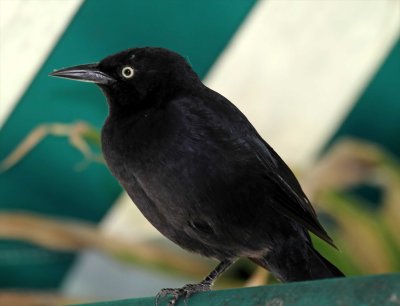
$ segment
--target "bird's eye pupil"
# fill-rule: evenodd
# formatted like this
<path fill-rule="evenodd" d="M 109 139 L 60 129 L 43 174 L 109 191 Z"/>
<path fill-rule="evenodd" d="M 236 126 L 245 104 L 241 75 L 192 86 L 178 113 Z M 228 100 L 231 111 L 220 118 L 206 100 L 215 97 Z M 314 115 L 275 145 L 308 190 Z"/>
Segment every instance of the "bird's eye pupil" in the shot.
<path fill-rule="evenodd" d="M 122 69 L 122 76 L 125 78 L 129 78 L 133 77 L 134 73 L 134 69 L 131 67 L 127 66 Z"/>

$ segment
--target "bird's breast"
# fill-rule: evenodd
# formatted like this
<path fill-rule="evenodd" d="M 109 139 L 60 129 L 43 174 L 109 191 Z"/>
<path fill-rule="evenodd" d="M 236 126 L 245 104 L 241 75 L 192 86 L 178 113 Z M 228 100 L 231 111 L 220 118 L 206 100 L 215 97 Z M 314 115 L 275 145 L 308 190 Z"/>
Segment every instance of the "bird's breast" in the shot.
<path fill-rule="evenodd" d="M 177 180 L 186 170 L 185 168 L 189 165 L 188 160 L 193 160 L 188 152 L 183 152 L 191 149 L 185 143 L 184 139 L 185 137 L 172 129 L 170 124 L 163 122 L 163 118 L 159 116 L 157 122 L 144 120 L 141 122 L 127 123 L 115 122 L 111 119 L 107 120 L 102 130 L 102 148 L 104 156 L 108 166 L 113 174 L 120 182 L 124 186 L 130 184 L 134 177 L 150 195 L 151 194 L 157 198 L 163 197 L 168 198 L 162 191 L 166 189 L 170 190 L 178 188 Z"/>

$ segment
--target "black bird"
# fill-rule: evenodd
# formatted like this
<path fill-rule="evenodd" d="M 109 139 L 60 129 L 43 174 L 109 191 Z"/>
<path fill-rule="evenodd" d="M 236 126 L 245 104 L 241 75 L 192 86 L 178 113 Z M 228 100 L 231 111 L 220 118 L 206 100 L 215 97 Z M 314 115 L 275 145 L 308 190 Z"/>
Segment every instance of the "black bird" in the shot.
<path fill-rule="evenodd" d="M 59 77 L 96 83 L 101 89 L 108 100 L 109 114 L 102 129 L 102 149 L 107 165 L 142 213 L 163 235 L 185 249 L 219 260 L 220 264 L 200 283 L 187 285 L 179 289 L 162 289 L 157 296 L 174 295 L 168 304 L 173 306 L 179 298 L 196 292 L 209 290 L 216 278 L 240 257 L 246 257 L 270 271 L 277 279 L 285 282 L 344 276 L 341 272 L 314 249 L 309 235 L 310 231 L 334 247 L 333 242 L 319 222 L 315 212 L 294 175 L 277 153 L 265 142 L 245 116 L 226 98 L 205 86 L 183 57 L 176 53 L 162 48 L 147 47 L 130 49 L 107 57 L 98 63 L 76 66 L 55 71 L 50 75 Z"/>

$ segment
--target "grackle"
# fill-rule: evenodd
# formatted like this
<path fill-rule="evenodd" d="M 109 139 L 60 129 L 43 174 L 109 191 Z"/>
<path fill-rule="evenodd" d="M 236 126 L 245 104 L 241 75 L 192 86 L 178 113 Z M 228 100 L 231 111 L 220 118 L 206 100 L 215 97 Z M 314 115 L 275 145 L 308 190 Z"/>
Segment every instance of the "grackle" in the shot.
<path fill-rule="evenodd" d="M 265 142 L 245 116 L 229 101 L 221 95 L 205 86 L 183 57 L 176 53 L 162 48 L 147 47 L 130 49 L 107 57 L 98 63 L 81 65 L 54 71 L 52 76 L 96 83 L 101 88 L 108 102 L 109 114 L 102 129 L 102 150 L 108 167 L 147 219 L 166 237 L 183 248 L 219 260 L 219 265 L 198 284 L 189 284 L 177 289 L 161 289 L 156 299 L 172 294 L 169 305 L 174 305 L 181 296 L 186 298 L 196 292 L 209 290 L 216 278 L 233 264 L 238 257 L 245 257 L 267 269 L 280 281 L 287 282 L 344 276 L 339 270 L 314 249 L 309 235 L 310 231 L 334 247 L 333 242 L 319 222 L 315 212 L 294 175 L 277 153 Z"/>

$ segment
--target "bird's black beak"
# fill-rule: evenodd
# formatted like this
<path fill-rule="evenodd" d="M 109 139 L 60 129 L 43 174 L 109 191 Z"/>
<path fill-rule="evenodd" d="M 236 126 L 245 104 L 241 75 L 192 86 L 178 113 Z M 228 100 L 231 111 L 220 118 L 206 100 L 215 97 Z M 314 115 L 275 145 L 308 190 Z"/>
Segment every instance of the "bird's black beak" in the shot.
<path fill-rule="evenodd" d="M 97 63 L 92 64 L 88 64 L 75 66 L 54 71 L 48 75 L 58 77 L 64 78 L 81 81 L 94 83 L 104 85 L 109 85 L 116 81 L 112 77 L 105 73 L 99 70 Z"/>

